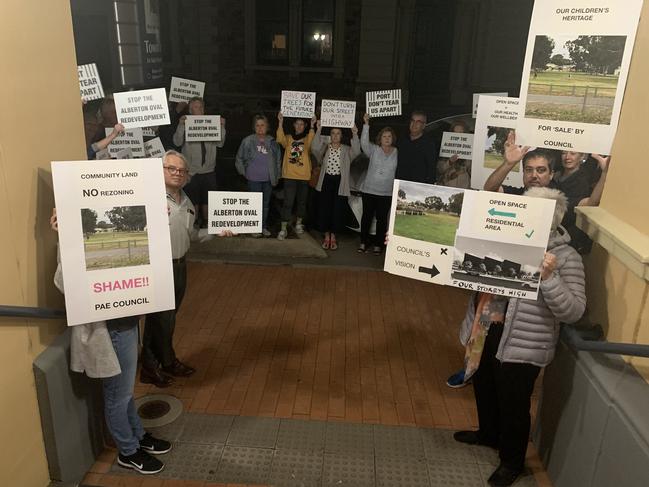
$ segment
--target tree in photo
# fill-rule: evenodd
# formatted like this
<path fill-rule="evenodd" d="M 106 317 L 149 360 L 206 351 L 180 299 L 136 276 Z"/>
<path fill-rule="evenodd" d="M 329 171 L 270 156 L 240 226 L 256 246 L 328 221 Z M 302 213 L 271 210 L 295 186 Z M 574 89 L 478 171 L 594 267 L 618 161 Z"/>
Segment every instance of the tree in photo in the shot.
<path fill-rule="evenodd" d="M 621 65 L 626 40 L 626 36 L 580 36 L 573 40 L 565 43 L 576 70 L 596 74 L 609 75 L 613 74 Z"/>
<path fill-rule="evenodd" d="M 399 188 L 398 191 L 398 199 L 403 200 L 407 199 L 406 198 L 406 193 L 403 189 Z"/>
<path fill-rule="evenodd" d="M 510 132 L 516 132 L 512 129 L 499 127 L 495 127 L 489 126 L 487 133 L 487 139 L 495 135 L 495 138 L 491 146 L 494 152 L 500 155 L 504 155 L 504 145 Z"/>
<path fill-rule="evenodd" d="M 94 210 L 85 208 L 81 209 L 82 225 L 82 229 L 85 239 L 89 238 L 89 236 L 95 233 L 97 225 L 97 214 Z"/>
<path fill-rule="evenodd" d="M 550 59 L 550 62 L 555 65 L 560 67 L 563 66 L 571 64 L 571 60 L 566 58 L 565 58 L 562 54 L 558 53 L 553 55 Z"/>
<path fill-rule="evenodd" d="M 532 68 L 535 72 L 539 70 L 542 71 L 546 69 L 546 65 L 550 62 L 553 50 L 555 46 L 554 41 L 550 37 L 542 35 L 543 36 L 536 36 L 531 65 Z"/>
<path fill-rule="evenodd" d="M 143 231 L 146 226 L 146 215 L 144 206 L 129 206 L 127 207 L 116 207 L 106 212 L 106 214 L 116 231 Z"/>
<path fill-rule="evenodd" d="M 461 213 L 464 195 L 464 192 L 460 192 L 452 195 L 449 199 L 448 206 L 448 212 L 457 214 L 459 216 Z"/>
<path fill-rule="evenodd" d="M 439 196 L 428 196 L 427 198 L 426 196 L 424 203 L 426 207 L 433 210 L 438 211 L 442 210 L 444 206 L 444 204 L 442 200 Z"/>

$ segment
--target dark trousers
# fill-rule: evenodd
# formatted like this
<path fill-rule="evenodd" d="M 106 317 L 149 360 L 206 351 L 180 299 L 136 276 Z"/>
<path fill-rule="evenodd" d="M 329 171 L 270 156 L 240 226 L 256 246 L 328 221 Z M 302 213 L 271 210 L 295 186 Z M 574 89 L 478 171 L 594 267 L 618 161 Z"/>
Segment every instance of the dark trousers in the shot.
<path fill-rule="evenodd" d="M 343 229 L 344 225 L 345 211 L 348 204 L 347 197 L 338 194 L 341 179 L 341 175 L 335 175 L 325 174 L 323 180 L 321 190 L 318 195 L 318 225 L 320 231 L 337 233 Z"/>
<path fill-rule="evenodd" d="M 541 368 L 532 364 L 514 363 L 502 363 L 495 358 L 503 331 L 503 325 L 492 325 L 487 335 L 479 367 L 473 377 L 473 381 L 479 420 L 479 436 L 483 442 L 499 448 L 500 462 L 512 469 L 523 470 L 531 423 L 530 414 L 530 401 L 535 381 Z"/>
<path fill-rule="evenodd" d="M 363 210 L 361 222 L 361 242 L 367 246 L 371 245 L 383 247 L 388 226 L 388 221 L 391 204 L 391 196 L 381 196 L 364 193 L 362 195 Z M 370 228 L 374 217 L 376 217 L 376 232 L 373 241 L 371 241 Z"/>
<path fill-rule="evenodd" d="M 284 199 L 281 212 L 281 218 L 282 222 L 289 222 L 291 219 L 292 211 L 295 200 L 297 199 L 297 217 L 302 218 L 306 217 L 306 207 L 309 187 L 307 180 L 284 179 Z"/>
<path fill-rule="evenodd" d="M 175 352 L 173 348 L 173 335 L 176 319 L 176 312 L 179 308 L 183 299 L 186 287 L 187 273 L 185 259 L 180 262 L 174 262 L 173 267 L 175 302 L 175 309 L 149 314 L 146 316 L 142 350 L 142 363 L 144 367 L 153 369 L 160 365 L 165 366 L 171 366 L 174 362 L 176 358 Z"/>

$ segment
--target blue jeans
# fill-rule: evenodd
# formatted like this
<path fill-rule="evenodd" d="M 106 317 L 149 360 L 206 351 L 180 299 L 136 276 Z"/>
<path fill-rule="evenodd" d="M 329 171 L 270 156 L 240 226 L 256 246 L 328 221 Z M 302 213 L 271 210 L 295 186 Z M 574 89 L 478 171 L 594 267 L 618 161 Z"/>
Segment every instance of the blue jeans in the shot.
<path fill-rule="evenodd" d="M 108 320 L 107 325 L 108 331 L 120 365 L 121 374 L 103 380 L 104 407 L 106 423 L 119 451 L 123 455 L 131 455 L 136 452 L 139 447 L 139 441 L 145 433 L 136 409 L 133 396 L 137 365 L 138 349 L 138 317 L 130 317 L 113 320 Z"/>
<path fill-rule="evenodd" d="M 253 181 L 248 180 L 248 188 L 250 192 L 262 192 L 263 196 L 263 204 L 262 227 L 263 229 L 267 229 L 271 195 L 272 193 L 272 186 L 270 181 L 265 181 L 261 182 Z"/>

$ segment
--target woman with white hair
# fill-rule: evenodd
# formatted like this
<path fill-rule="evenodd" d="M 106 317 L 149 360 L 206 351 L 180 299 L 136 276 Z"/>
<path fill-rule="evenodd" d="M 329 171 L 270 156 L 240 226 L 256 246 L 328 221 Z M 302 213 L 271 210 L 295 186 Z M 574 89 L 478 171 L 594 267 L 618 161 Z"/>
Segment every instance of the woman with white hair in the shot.
<path fill-rule="evenodd" d="M 478 431 L 458 431 L 453 435 L 456 440 L 463 443 L 484 445 L 499 449 L 500 464 L 488 480 L 490 485 L 510 486 L 522 472 L 530 430 L 530 401 L 535 381 L 541 369 L 553 360 L 561 323 L 572 323 L 581 318 L 586 306 L 584 270 L 581 257 L 570 245 L 570 235 L 560 224 L 567 208 L 567 198 L 559 190 L 543 187 L 534 187 L 525 192 L 526 196 L 554 199 L 556 203 L 549 242 L 540 270 L 541 280 L 537 300 L 527 300 L 477 293 L 471 299 L 461 327 L 460 338 L 474 367 L 467 361 L 465 382 L 472 378 L 478 412 L 479 426 Z"/>

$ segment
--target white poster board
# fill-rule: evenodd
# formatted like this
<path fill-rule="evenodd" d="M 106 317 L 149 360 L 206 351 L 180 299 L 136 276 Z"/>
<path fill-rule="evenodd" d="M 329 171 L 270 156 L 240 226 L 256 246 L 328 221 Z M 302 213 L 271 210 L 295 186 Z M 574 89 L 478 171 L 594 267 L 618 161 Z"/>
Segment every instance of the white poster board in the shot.
<path fill-rule="evenodd" d="M 355 101 L 331 100 L 323 99 L 321 105 L 321 126 L 324 127 L 349 128 L 353 127 L 355 123 L 356 105 Z"/>
<path fill-rule="evenodd" d="M 148 141 L 144 142 L 144 148 L 145 154 L 147 158 L 161 158 L 165 153 L 165 149 L 159 137 L 154 138 Z"/>
<path fill-rule="evenodd" d="M 94 63 L 77 66 L 81 97 L 85 102 L 103 98 L 104 96 L 104 92 L 95 62 Z"/>
<path fill-rule="evenodd" d="M 144 138 L 145 137 L 153 138 L 157 136 L 156 131 L 154 128 L 155 127 L 144 127 L 146 128 L 142 128 L 142 132 Z"/>
<path fill-rule="evenodd" d="M 554 200 L 513 195 L 495 192 L 479 191 L 466 191 L 458 230 L 456 236 L 451 278 L 451 285 L 470 290 L 526 299 L 537 299 L 540 279 L 540 267 L 543 260 L 549 238 L 555 203 Z"/>
<path fill-rule="evenodd" d="M 209 234 L 217 234 L 224 230 L 230 230 L 236 234 L 258 233 L 262 233 L 262 215 L 263 211 L 262 202 L 262 192 L 216 192 L 210 191 L 208 194 L 208 210 L 209 214 L 208 231 Z"/>
<path fill-rule="evenodd" d="M 316 101 L 316 92 L 282 91 L 281 94 L 281 106 L 280 111 L 284 117 L 299 118 L 311 119 L 315 113 Z"/>
<path fill-rule="evenodd" d="M 473 93 L 473 106 L 472 117 L 475 118 L 477 117 L 477 113 L 480 96 L 485 97 L 493 96 L 506 97 L 508 96 L 508 92 L 494 92 L 490 93 Z"/>
<path fill-rule="evenodd" d="M 118 121 L 127 129 L 138 127 L 143 127 L 169 125 L 171 123 L 167 105 L 166 92 L 164 88 L 152 89 L 115 93 L 114 95 L 115 105 Z"/>
<path fill-rule="evenodd" d="M 451 157 L 456 155 L 460 158 L 470 160 L 472 159 L 473 145 L 473 134 L 449 132 L 444 132 L 442 137 L 439 156 L 442 157 Z"/>
<path fill-rule="evenodd" d="M 205 82 L 198 81 L 176 77 L 172 77 L 170 86 L 169 97 L 169 102 L 186 102 L 195 97 L 203 98 L 205 86 Z"/>
<path fill-rule="evenodd" d="M 127 147 L 122 149 L 117 152 L 114 158 L 117 159 L 134 159 L 133 154 L 131 149 Z"/>
<path fill-rule="evenodd" d="M 399 116 L 402 114 L 402 106 L 401 89 L 397 89 L 393 90 L 386 90 L 366 92 L 366 111 L 370 118 L 376 117 Z"/>
<path fill-rule="evenodd" d="M 175 305 L 170 238 L 165 186 L 160 159 L 129 160 L 52 162 L 52 173 L 59 231 L 60 254 L 64 280 L 67 318 L 69 326 L 172 309 Z"/>
<path fill-rule="evenodd" d="M 582 0 L 546 0 L 534 4 L 522 77 L 520 100 L 522 108 L 516 143 L 543 148 L 609 154 L 616 131 L 642 4 L 642 0 L 594 0 L 586 2 Z"/>
<path fill-rule="evenodd" d="M 145 153 L 143 139 L 142 129 L 138 128 L 132 128 L 121 133 L 107 146 L 111 157 L 116 158 L 118 157 L 118 153 L 124 149 L 130 149 L 133 157 L 144 157 Z M 113 130 L 113 128 L 105 128 L 105 135 L 108 136 Z"/>
<path fill-rule="evenodd" d="M 464 190 L 459 188 L 453 188 L 399 180 L 394 180 L 392 203 L 384 270 L 390 273 L 427 282 L 438 284 L 449 284 L 450 280 L 455 234 L 459 224 Z"/>
<path fill-rule="evenodd" d="M 221 119 L 220 115 L 187 115 L 185 122 L 185 142 L 217 141 L 221 141 Z"/>
<path fill-rule="evenodd" d="M 516 132 L 520 111 L 519 99 L 510 97 L 481 97 L 475 127 L 471 177 L 471 187 L 475 189 L 482 189 L 487 179 L 495 169 L 503 163 L 503 149 L 508 133 L 512 131 Z M 521 164 L 517 164 L 508 174 L 503 182 L 505 186 L 523 187 L 523 175 Z"/>

